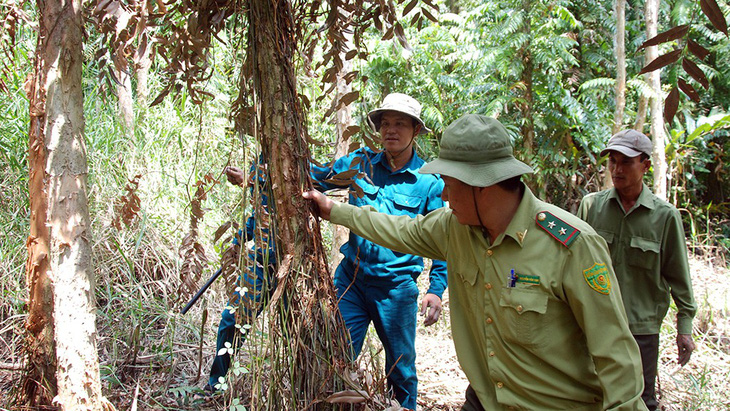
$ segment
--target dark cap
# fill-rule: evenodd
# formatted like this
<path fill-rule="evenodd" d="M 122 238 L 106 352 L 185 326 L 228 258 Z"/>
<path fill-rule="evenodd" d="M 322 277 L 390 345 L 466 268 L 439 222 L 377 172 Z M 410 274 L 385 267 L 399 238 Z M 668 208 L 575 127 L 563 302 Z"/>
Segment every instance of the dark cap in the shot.
<path fill-rule="evenodd" d="M 600 155 L 603 156 L 607 155 L 611 151 L 617 151 L 629 157 L 636 157 L 643 153 L 649 156 L 652 154 L 652 141 L 644 134 L 632 129 L 629 129 L 618 132 L 610 138 L 605 149 L 601 151 Z"/>

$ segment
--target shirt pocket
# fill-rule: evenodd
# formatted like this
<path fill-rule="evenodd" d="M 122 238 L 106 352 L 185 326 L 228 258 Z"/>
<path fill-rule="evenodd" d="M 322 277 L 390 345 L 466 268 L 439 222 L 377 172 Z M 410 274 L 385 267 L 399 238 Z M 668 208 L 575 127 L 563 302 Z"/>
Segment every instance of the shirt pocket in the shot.
<path fill-rule="evenodd" d="M 450 265 L 447 271 L 449 284 L 455 284 L 450 294 L 452 301 L 458 300 L 467 318 L 479 318 L 483 315 L 484 299 L 483 293 L 484 287 L 476 287 L 476 280 L 479 275 L 479 269 L 477 265 L 470 261 L 467 262 L 463 261 L 458 264 Z"/>
<path fill-rule="evenodd" d="M 638 237 L 632 237 L 630 241 L 630 246 L 627 252 L 627 264 L 631 266 L 646 269 L 652 269 L 658 265 L 660 250 L 660 242 L 655 240 Z"/>
<path fill-rule="evenodd" d="M 458 277 L 464 282 L 467 287 L 474 287 L 475 283 L 478 273 L 478 268 L 475 264 L 467 263 L 463 263 L 456 265 L 453 270 Z M 451 268 L 448 269 L 451 270 Z"/>
<path fill-rule="evenodd" d="M 527 348 L 534 348 L 543 344 L 539 336 L 544 335 L 542 331 L 547 321 L 545 317 L 548 303 L 548 295 L 540 290 L 534 290 L 504 287 L 501 292 L 500 305 L 505 322 L 503 327 L 499 331 L 507 342 L 517 344 Z"/>
<path fill-rule="evenodd" d="M 417 215 L 420 209 L 423 199 L 419 197 L 404 194 L 395 192 L 392 199 L 396 215 L 397 214 L 403 214 L 412 216 Z"/>
<path fill-rule="evenodd" d="M 358 206 L 371 205 L 375 205 L 377 201 L 378 193 L 380 189 L 379 187 L 374 185 L 367 182 L 363 179 L 359 179 L 355 182 L 362 188 L 364 194 L 363 197 L 359 198 L 355 195 L 354 205 Z"/>

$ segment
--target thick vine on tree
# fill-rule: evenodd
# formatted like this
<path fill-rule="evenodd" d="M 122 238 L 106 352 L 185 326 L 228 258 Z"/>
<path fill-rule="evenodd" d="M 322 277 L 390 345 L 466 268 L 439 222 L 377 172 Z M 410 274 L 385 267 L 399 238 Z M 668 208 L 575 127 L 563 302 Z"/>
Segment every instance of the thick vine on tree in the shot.
<path fill-rule="evenodd" d="M 269 392 L 276 399 L 269 404 L 282 409 L 289 406 L 301 409 L 322 399 L 324 394 L 341 390 L 345 386 L 337 374 L 341 374 L 347 359 L 344 325 L 337 309 L 335 295 L 327 264 L 326 253 L 322 246 L 318 223 L 311 213 L 311 206 L 299 194 L 309 186 L 308 171 L 309 152 L 301 107 L 296 89 L 296 77 L 291 57 L 296 53 L 292 12 L 287 1 L 255 1 L 249 3 L 249 57 L 252 74 L 255 111 L 255 131 L 267 160 L 272 193 L 275 202 L 271 205 L 281 262 L 278 274 L 278 285 L 269 312 L 278 313 L 288 332 L 275 340 L 279 349 L 271 350 L 289 357 L 293 367 L 271 370 L 281 376 L 270 381 L 279 381 L 280 386 Z M 333 342 L 322 344 L 321 335 Z"/>

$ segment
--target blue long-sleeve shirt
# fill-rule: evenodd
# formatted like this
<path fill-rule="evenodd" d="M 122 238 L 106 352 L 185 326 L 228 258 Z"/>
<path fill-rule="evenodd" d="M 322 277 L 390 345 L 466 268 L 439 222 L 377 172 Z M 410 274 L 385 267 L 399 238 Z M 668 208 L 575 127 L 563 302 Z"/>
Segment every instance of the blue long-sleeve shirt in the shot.
<path fill-rule="evenodd" d="M 331 167 L 320 167 L 312 165 L 311 174 L 322 190 L 326 190 L 341 187 L 325 181 L 344 171 L 355 169 L 364 175 L 355 176 L 356 183 L 362 188 L 364 195 L 360 198 L 350 193 L 349 203 L 358 206 L 368 205 L 381 212 L 393 215 L 407 215 L 413 217 L 419 214 L 425 215 L 434 210 L 445 207 L 441 195 L 444 185 L 443 180 L 436 176 L 427 174 L 419 174 L 418 171 L 425 163 L 414 151 L 411 160 L 402 168 L 395 172 L 391 172 L 385 152 L 376 153 L 367 148 L 363 148 L 335 161 Z M 378 245 L 353 234 L 349 234 L 349 240 L 340 249 L 343 259 L 340 265 L 351 280 L 355 275 L 369 283 L 386 282 L 400 283 L 409 277 L 415 280 L 424 268 L 423 259 L 414 255 L 399 253 Z M 446 262 L 434 259 L 429 276 L 430 284 L 427 292 L 441 297 L 447 285 Z"/>
<path fill-rule="evenodd" d="M 245 242 L 253 240 L 257 258 L 263 261 L 268 253 L 268 261 L 275 264 L 276 258 L 275 239 L 273 235 L 270 235 L 270 226 L 271 220 L 268 214 L 268 178 L 266 166 L 264 162 L 263 156 L 259 156 L 257 161 L 252 163 L 249 169 L 248 188 L 249 200 L 253 207 L 252 215 L 246 220 L 245 230 L 241 227 L 233 240 L 233 244 L 239 244 L 239 239 Z M 256 192 L 260 195 L 256 199 Z"/>

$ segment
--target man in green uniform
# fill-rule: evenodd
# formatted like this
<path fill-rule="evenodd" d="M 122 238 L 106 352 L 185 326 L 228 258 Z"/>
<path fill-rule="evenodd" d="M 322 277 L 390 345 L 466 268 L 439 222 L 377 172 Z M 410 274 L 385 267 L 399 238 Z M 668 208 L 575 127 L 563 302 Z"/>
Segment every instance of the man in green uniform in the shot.
<path fill-rule="evenodd" d="M 315 200 L 322 217 L 348 227 L 357 234 L 394 250 L 447 261 L 451 304 L 452 334 L 460 364 L 470 383 L 463 410 L 494 410 L 509 409 L 532 410 L 646 410 L 640 396 L 642 385 L 639 352 L 630 332 L 605 241 L 589 225 L 567 212 L 537 199 L 521 181 L 521 175 L 534 172 L 530 167 L 514 158 L 509 137 L 505 129 L 497 120 L 479 115 L 465 115 L 445 129 L 438 159 L 425 165 L 419 172 L 440 174 L 446 183 L 442 196 L 449 206 L 418 217 L 384 215 L 366 207 L 360 208 L 334 202 L 316 191 L 305 192 L 303 197 Z"/>
<path fill-rule="evenodd" d="M 642 360 L 644 380 L 644 390 L 642 398 L 650 410 L 656 410 L 658 405 L 655 394 L 660 328 L 669 306 L 671 294 L 678 310 L 677 331 L 678 363 L 683 366 L 688 362 L 695 347 L 691 335 L 696 306 L 693 297 L 684 232 L 680 215 L 675 207 L 655 196 L 643 182 L 643 176 L 649 170 L 652 142 L 646 135 L 634 130 L 624 130 L 613 136 L 600 156 L 608 155 L 608 165 L 614 188 L 587 195 L 582 201 L 577 215 L 590 224 L 608 243 L 615 273 L 622 290 L 622 295 L 631 331 L 640 349 Z"/>

